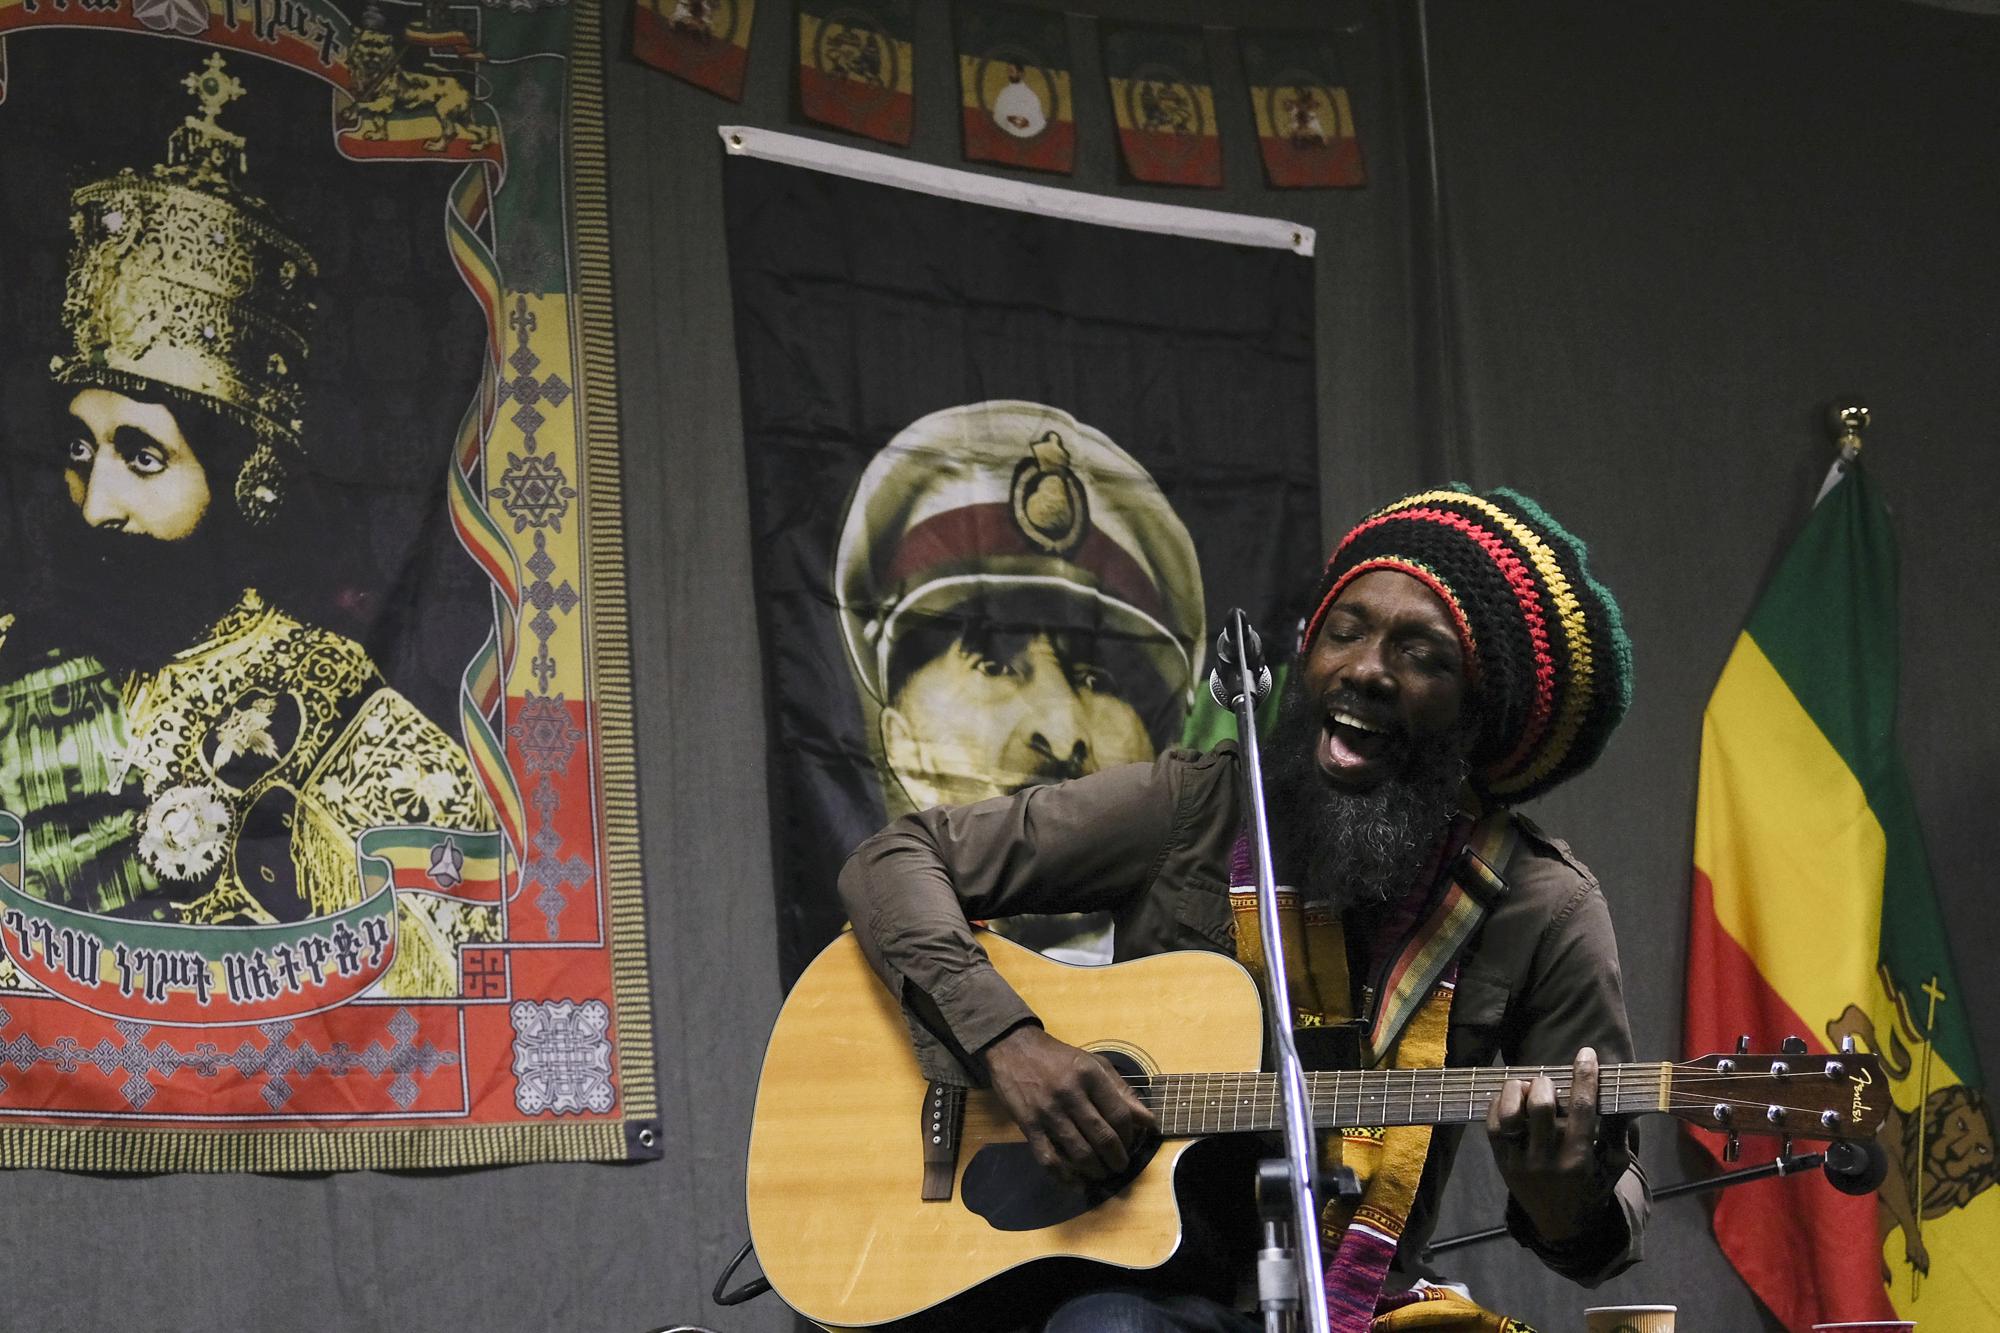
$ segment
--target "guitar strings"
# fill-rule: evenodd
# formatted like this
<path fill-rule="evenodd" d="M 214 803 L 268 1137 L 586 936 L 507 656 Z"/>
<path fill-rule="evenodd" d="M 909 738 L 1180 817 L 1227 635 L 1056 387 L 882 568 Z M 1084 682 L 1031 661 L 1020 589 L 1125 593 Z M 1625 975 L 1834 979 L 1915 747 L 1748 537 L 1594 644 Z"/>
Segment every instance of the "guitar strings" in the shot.
<path fill-rule="evenodd" d="M 1467 1070 L 1327 1071 L 1308 1076 L 1313 1111 L 1339 1114 L 1341 1105 L 1352 1102 L 1357 1117 L 1390 1113 L 1398 1100 L 1414 1111 L 1419 1100 L 1428 1112 L 1442 1112 L 1461 1097 L 1467 1100 L 1467 1116 L 1483 1115 L 1484 1109 L 1473 1104 L 1483 1095 L 1488 1105 L 1506 1081 L 1534 1073 L 1549 1075 L 1566 1098 L 1573 1068 L 1566 1065 Z M 1614 1114 L 1636 1111 L 1750 1109 L 1767 1115 L 1773 1104 L 1784 1114 L 1815 1116 L 1832 1107 L 1741 1096 L 1707 1097 L 1685 1091 L 1688 1084 L 1739 1081 L 1757 1074 L 1730 1074 L 1690 1065 L 1614 1065 L 1601 1070 L 1598 1093 L 1599 1109 Z M 1237 1072 L 1147 1075 L 1131 1080 L 1136 1090 L 1163 1114 L 1186 1118 L 1255 1117 L 1275 1111 L 1283 1101 L 1275 1076 L 1258 1070 Z M 1659 1104 L 1660 1079 L 1664 1068 L 1672 1074 L 1665 1108 Z M 1769 1078 L 1798 1079 L 1823 1077 L 1823 1070 L 1808 1069 Z M 1376 1087 L 1342 1088 L 1342 1081 L 1374 1080 Z M 1397 1073 L 1408 1075 L 1407 1086 L 1393 1087 Z"/>
<path fill-rule="evenodd" d="M 1439 1069 L 1309 1072 L 1308 1083 L 1322 1089 L 1348 1079 L 1389 1085 L 1397 1075 L 1407 1075 L 1413 1087 L 1430 1080 L 1441 1086 L 1455 1086 L 1461 1078 L 1474 1087 L 1482 1083 L 1496 1085 L 1545 1075 L 1560 1088 L 1573 1082 L 1571 1065 L 1557 1066 L 1525 1066 L 1471 1070 Z M 1200 1087 L 1203 1080 L 1236 1079 L 1275 1081 L 1278 1076 L 1263 1070 L 1219 1073 L 1175 1073 L 1139 1076 L 1128 1080 L 1134 1087 Z M 1636 1067 L 1614 1066 L 1599 1071 L 1599 1086 L 1658 1086 L 1662 1075 L 1662 1065 Z M 1717 1073 L 1667 1065 L 1669 1088 L 1678 1089 L 1701 1084 L 1741 1082 L 1757 1074 Z M 1842 1077 L 1829 1078 L 1822 1070 L 1808 1069 L 1782 1075 L 1762 1075 L 1780 1086 L 1824 1078 L 1838 1085 Z M 1409 1089 L 1388 1089 L 1399 1096 Z"/>
<path fill-rule="evenodd" d="M 1817 1119 L 1828 1107 L 1728 1098 L 1712 1100 L 1701 1098 L 1676 1099 L 1663 1108 L 1654 1097 L 1639 1102 L 1600 1102 L 1597 1112 L 1608 1115 L 1682 1111 L 1712 1114 L 1715 1106 L 1722 1106 L 1732 1118 L 1717 1127 L 1757 1128 L 1754 1118 L 1737 1122 L 1735 1112 L 1746 1112 L 1753 1116 L 1768 1116 L 1770 1107 L 1777 1106 L 1782 1116 L 1803 1117 L 1807 1123 L 1797 1127 L 1797 1132 L 1810 1137 L 1824 1127 Z M 1316 1117 L 1328 1116 L 1344 1124 L 1403 1123 L 1472 1123 L 1485 1119 L 1491 1100 L 1485 1104 L 1468 1107 L 1463 1114 L 1443 1108 L 1426 1106 L 1426 1115 L 1398 1111 L 1397 1107 L 1380 1101 L 1348 1103 L 1320 1100 L 1311 1105 Z M 1226 1103 L 1189 1103 L 1154 1106 L 1155 1113 L 1172 1118 L 1176 1128 L 1185 1122 L 1214 1129 L 1239 1127 L 1233 1122 L 1247 1116 L 1253 1123 L 1242 1128 L 1254 1129 L 1263 1124 L 1273 1124 L 1282 1104 L 1275 1099 Z M 1773 1133 L 1784 1128 L 1773 1124 Z"/>
<path fill-rule="evenodd" d="M 1568 1076 L 1574 1071 L 1571 1064 L 1488 1067 L 1310 1071 L 1306 1078 L 1319 1080 L 1353 1078 L 1384 1080 L 1399 1075 L 1419 1077 L 1448 1077 L 1465 1076 L 1503 1080 L 1529 1078 L 1537 1075 Z M 1675 1081 L 1732 1080 L 1761 1076 L 1784 1080 L 1824 1076 L 1823 1069 L 1806 1068 L 1779 1075 L 1761 1074 L 1757 1071 L 1717 1071 L 1704 1066 L 1663 1062 L 1643 1063 L 1601 1066 L 1600 1079 L 1631 1078 L 1657 1080 L 1664 1067 Z M 1216 1078 L 1277 1078 L 1273 1072 L 1261 1071 L 1172 1072 L 1157 1074 L 1142 1074 L 1130 1080 L 1133 1084 Z"/>
<path fill-rule="evenodd" d="M 1420 1099 L 1426 1115 L 1404 1123 L 1473 1124 L 1482 1121 L 1499 1086 L 1525 1068 L 1567 1077 L 1571 1066 L 1392 1071 L 1325 1071 L 1309 1075 L 1310 1109 L 1317 1123 L 1323 1115 L 1349 1126 L 1396 1121 L 1393 1102 L 1403 1100 L 1413 1117 Z M 1129 1081 L 1174 1134 L 1194 1134 L 1275 1128 L 1282 1101 L 1276 1076 L 1262 1071 L 1144 1074 Z M 1822 1134 L 1818 1117 L 1828 1106 L 1803 1106 L 1739 1097 L 1710 1098 L 1670 1088 L 1666 1106 L 1659 1105 L 1660 1064 L 1610 1065 L 1600 1073 L 1599 1113 L 1700 1112 L 1705 1119 L 1720 1104 L 1731 1119 L 1701 1128 L 1776 1136 L 1787 1132 L 1810 1139 L 1854 1136 Z M 966 1131 L 1013 1128 L 1011 1121 L 992 1099 L 981 1097 L 966 1104 Z M 1410 1074 L 1409 1088 L 1380 1087 L 1375 1093 L 1338 1085 L 1367 1076 L 1386 1084 L 1383 1074 Z M 1668 1065 L 1679 1080 L 1714 1082 L 1743 1078 L 1684 1065 Z M 1812 1117 L 1812 1125 L 1791 1129 L 1764 1121 L 1772 1104 L 1784 1115 Z M 1451 1106 L 1461 1097 L 1469 1102 L 1462 1116 Z M 1420 1090 L 1415 1083 L 1426 1074 L 1434 1086 Z M 1785 1078 L 1813 1077 L 1820 1072 L 1808 1070 Z"/>

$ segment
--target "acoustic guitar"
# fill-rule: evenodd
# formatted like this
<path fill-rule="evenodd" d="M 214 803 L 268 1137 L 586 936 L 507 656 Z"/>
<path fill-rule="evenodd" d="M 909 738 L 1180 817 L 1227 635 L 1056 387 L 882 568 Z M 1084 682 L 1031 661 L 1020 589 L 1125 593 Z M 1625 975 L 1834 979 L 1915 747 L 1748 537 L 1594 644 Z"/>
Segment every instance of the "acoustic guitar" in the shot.
<path fill-rule="evenodd" d="M 906 1021 L 849 934 L 836 939 L 805 971 L 781 1008 L 766 1054 L 755 1105 L 748 1164 L 748 1218 L 759 1263 L 774 1289 L 798 1314 L 829 1328 L 965 1326 L 961 1311 L 997 1281 L 1080 1260 L 1124 1270 L 1151 1270 L 1173 1258 L 1185 1231 L 1175 1192 L 1176 1167 L 1202 1136 L 1272 1132 L 1284 1113 L 1274 1076 L 1259 1072 L 1264 1014 L 1254 980 L 1235 960 L 1212 952 L 1175 952 L 1099 968 L 1056 963 L 991 933 L 980 932 L 987 955 L 1055 1037 L 1109 1057 L 1158 1119 L 1163 1139 L 1146 1165 L 1112 1190 L 1057 1179 L 1034 1162 L 1018 1129 L 990 1093 L 927 1083 L 911 1055 Z M 1871 1139 L 1887 1113 L 1887 1086 L 1875 1057 L 1854 1051 L 1817 1056 L 1789 1052 L 1602 1066 L 1598 1107 L 1607 1116 L 1663 1112 L 1711 1129 L 1822 1139 Z M 1354 1071 L 1308 1074 L 1310 1102 L 1319 1128 L 1480 1122 L 1505 1080 L 1548 1074 L 1565 1098 L 1571 1070 L 1565 1067 Z"/>

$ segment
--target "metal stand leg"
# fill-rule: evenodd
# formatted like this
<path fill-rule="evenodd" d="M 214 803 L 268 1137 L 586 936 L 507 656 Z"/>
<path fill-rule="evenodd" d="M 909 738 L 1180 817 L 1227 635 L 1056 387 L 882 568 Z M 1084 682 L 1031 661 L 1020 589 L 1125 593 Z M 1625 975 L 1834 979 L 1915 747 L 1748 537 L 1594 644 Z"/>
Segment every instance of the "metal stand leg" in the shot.
<path fill-rule="evenodd" d="M 1259 1308 L 1263 1314 L 1266 1333 L 1292 1333 L 1300 1327 L 1300 1290 L 1295 1249 L 1291 1242 L 1293 1227 L 1293 1210 L 1290 1162 L 1282 1158 L 1260 1160 L 1256 1184 L 1256 1197 L 1264 1242 L 1256 1260 Z"/>
<path fill-rule="evenodd" d="M 1325 1333 L 1329 1320 L 1323 1281 L 1315 1177 L 1314 1108 L 1296 1045 L 1262 777 L 1255 718 L 1256 700 L 1271 688 L 1271 672 L 1262 664 L 1260 646 L 1239 608 L 1217 643 L 1218 664 L 1209 681 L 1213 698 L 1235 711 L 1245 779 L 1246 817 L 1257 884 L 1260 934 L 1265 956 L 1265 1001 L 1282 1098 L 1286 1158 L 1260 1163 L 1258 1192 L 1265 1223 L 1266 1248 L 1259 1258 L 1260 1303 L 1269 1330 L 1299 1327 Z M 1279 1212 L 1288 1215 L 1288 1235 L 1273 1230 Z M 1272 1178 L 1275 1171 L 1282 1173 L 1286 1184 L 1281 1194 Z"/>

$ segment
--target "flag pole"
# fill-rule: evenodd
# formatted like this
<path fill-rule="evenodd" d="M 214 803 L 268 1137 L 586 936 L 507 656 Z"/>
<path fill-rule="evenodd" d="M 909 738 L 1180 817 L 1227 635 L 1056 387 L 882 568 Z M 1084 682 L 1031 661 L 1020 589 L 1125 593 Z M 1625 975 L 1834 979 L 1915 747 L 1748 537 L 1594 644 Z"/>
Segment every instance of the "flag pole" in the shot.
<path fill-rule="evenodd" d="M 1828 410 L 1828 427 L 1839 449 L 1841 462 L 1851 462 L 1858 457 L 1862 447 L 1862 433 L 1868 428 L 1871 419 L 1869 407 L 1859 398 L 1851 395 L 1836 398 Z"/>
<path fill-rule="evenodd" d="M 1934 973 L 1921 989 L 1929 999 L 1924 1036 L 1925 1044 L 1916 1113 L 1917 1125 L 1916 1148 L 1910 1170 L 1910 1190 L 1912 1221 L 1916 1241 L 1921 1244 L 1924 1203 L 1924 1174 L 1928 1103 L 1935 1041 L 1935 1028 L 1938 1004 L 1947 997 L 1938 984 L 1938 976 Z M 1911 1296 L 1913 1301 L 1918 1298 L 1920 1273 L 1913 1263 L 1911 1269 Z"/>
<path fill-rule="evenodd" d="M 1858 460 L 1863 444 L 1862 435 L 1870 423 L 1870 410 L 1858 396 L 1844 395 L 1834 400 L 1827 411 L 1827 426 L 1838 451 L 1838 456 L 1830 468 L 1814 501 L 1815 507 Z"/>

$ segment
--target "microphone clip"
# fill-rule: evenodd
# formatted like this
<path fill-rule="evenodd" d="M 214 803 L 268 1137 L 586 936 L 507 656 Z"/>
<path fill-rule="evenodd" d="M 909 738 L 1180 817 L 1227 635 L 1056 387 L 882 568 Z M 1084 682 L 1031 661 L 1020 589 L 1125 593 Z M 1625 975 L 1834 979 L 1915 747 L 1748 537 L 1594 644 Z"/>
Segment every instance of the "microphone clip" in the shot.
<path fill-rule="evenodd" d="M 1273 686 L 1273 675 L 1262 654 L 1261 640 L 1241 609 L 1231 610 L 1228 624 L 1218 636 L 1215 646 L 1216 666 L 1210 671 L 1209 682 L 1210 695 L 1220 708 L 1234 709 L 1244 696 L 1244 683 L 1247 675 L 1253 705 L 1268 696 Z M 1244 651 L 1239 655 L 1238 643 L 1243 645 Z"/>

